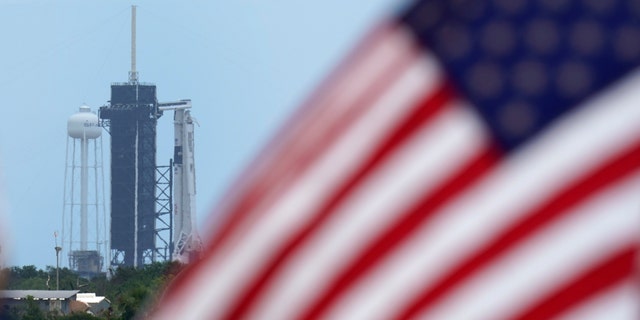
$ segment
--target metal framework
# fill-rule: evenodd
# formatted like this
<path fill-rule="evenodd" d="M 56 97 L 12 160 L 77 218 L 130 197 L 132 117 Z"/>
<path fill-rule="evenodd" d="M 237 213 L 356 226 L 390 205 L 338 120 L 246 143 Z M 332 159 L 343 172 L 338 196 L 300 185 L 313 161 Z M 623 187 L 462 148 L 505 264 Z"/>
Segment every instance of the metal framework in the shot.
<path fill-rule="evenodd" d="M 111 138 L 111 266 L 141 266 L 155 261 L 156 243 L 156 123 L 162 112 L 158 110 L 155 85 L 135 83 L 112 83 L 110 105 L 101 107 L 98 112 L 103 126 L 108 127 Z"/>
<path fill-rule="evenodd" d="M 172 235 L 173 225 L 173 174 L 173 162 L 171 159 L 168 166 L 157 166 L 156 169 L 157 178 L 156 183 L 156 207 L 157 211 L 156 222 L 156 261 L 170 261 L 173 253 L 173 239 Z"/>
<path fill-rule="evenodd" d="M 102 272 L 103 261 L 104 259 L 97 250 L 77 250 L 70 253 L 69 264 L 71 269 L 76 271 L 79 275 L 85 277 L 90 278 Z"/>

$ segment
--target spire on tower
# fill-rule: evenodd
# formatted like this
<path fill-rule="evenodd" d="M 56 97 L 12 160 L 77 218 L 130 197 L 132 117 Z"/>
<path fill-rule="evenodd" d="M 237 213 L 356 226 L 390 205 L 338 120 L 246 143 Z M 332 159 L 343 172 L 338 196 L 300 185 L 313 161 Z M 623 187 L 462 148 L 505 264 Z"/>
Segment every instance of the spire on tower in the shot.
<path fill-rule="evenodd" d="M 129 83 L 138 83 L 138 73 L 136 70 L 136 6 L 132 4 L 131 13 L 131 69 L 129 73 Z"/>

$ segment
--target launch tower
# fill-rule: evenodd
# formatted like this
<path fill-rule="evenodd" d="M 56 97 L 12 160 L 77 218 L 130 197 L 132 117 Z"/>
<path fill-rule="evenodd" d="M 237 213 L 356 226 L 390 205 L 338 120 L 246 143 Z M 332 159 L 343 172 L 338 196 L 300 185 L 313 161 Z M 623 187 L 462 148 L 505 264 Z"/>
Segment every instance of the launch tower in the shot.
<path fill-rule="evenodd" d="M 177 260 L 187 263 L 197 258 L 202 246 L 194 223 L 195 209 L 195 185 L 193 120 L 188 109 L 192 107 L 189 99 L 175 102 L 159 103 L 156 94 L 156 85 L 138 82 L 135 57 L 135 6 L 132 6 L 131 69 L 128 82 L 112 84 L 109 104 L 98 109 L 102 127 L 108 128 L 111 138 L 111 259 L 110 266 L 140 266 L 157 261 Z M 156 132 L 157 122 L 164 110 L 174 110 L 175 158 L 168 166 L 156 166 Z"/>
<path fill-rule="evenodd" d="M 110 105 L 101 107 L 98 114 L 107 127 L 108 125 L 111 141 L 111 265 L 139 266 L 154 261 L 153 256 L 155 249 L 155 229 L 156 212 L 155 208 L 156 170 L 156 123 L 161 114 L 158 110 L 155 85 L 138 83 L 137 80 L 126 83 L 116 83 L 111 85 L 111 96 Z"/>
<path fill-rule="evenodd" d="M 139 82 L 135 59 L 135 6 L 132 6 L 131 69 L 128 82 L 111 84 L 111 97 L 109 105 L 99 108 L 99 115 L 103 126 L 107 128 L 111 137 L 111 257 L 110 266 L 139 266 L 155 261 L 156 211 L 156 130 L 157 119 L 163 114 L 158 109 L 156 86 Z"/>

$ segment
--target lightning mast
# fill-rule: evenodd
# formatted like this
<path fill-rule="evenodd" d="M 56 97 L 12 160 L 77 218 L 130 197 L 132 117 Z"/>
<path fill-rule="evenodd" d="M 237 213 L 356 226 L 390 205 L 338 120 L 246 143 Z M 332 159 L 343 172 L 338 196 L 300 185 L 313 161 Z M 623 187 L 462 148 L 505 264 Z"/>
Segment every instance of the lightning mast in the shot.
<path fill-rule="evenodd" d="M 131 65 L 131 69 L 129 73 L 129 83 L 138 83 L 138 73 L 136 70 L 136 7 L 134 4 L 131 9 Z"/>

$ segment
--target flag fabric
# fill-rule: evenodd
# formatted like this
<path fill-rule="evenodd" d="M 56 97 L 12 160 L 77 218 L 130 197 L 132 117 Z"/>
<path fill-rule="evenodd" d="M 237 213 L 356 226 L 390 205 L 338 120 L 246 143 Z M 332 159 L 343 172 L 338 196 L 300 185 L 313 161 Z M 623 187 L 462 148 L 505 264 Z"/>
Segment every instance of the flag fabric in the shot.
<path fill-rule="evenodd" d="M 424 0 L 410 4 L 394 18 L 373 29 L 284 128 L 237 183 L 214 216 L 221 217 L 212 228 L 202 260 L 190 266 L 176 279 L 155 310 L 154 318 L 175 319 L 640 319 L 637 245 L 640 238 L 640 69 L 640 1 L 495 0 L 491 1 Z"/>

